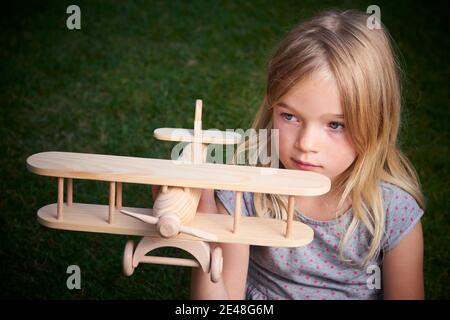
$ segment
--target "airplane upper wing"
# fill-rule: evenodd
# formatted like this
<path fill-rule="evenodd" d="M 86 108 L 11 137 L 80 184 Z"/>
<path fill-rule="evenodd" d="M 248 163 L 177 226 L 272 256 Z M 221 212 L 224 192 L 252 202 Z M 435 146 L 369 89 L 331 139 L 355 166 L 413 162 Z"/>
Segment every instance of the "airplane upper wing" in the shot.
<path fill-rule="evenodd" d="M 147 184 L 200 188 L 289 195 L 296 196 L 311 196 L 324 194 L 330 190 L 330 180 L 326 177 L 317 173 L 306 171 L 221 164 L 205 163 L 199 164 L 185 163 L 173 160 L 94 154 L 63 152 L 45 152 L 32 155 L 27 158 L 27 166 L 30 171 L 39 175 L 68 178 Z"/>

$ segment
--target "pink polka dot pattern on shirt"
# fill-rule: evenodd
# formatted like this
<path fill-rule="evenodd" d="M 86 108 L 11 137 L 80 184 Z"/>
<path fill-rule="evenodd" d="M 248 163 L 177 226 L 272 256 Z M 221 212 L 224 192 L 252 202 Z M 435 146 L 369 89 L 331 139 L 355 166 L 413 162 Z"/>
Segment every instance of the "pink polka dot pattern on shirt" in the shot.
<path fill-rule="evenodd" d="M 247 283 L 247 299 L 375 299 L 380 297 L 380 290 L 368 289 L 367 282 L 370 275 L 365 268 L 360 266 L 362 259 L 367 255 L 370 243 L 369 231 L 361 224 L 353 235 L 344 251 L 345 258 L 352 261 L 340 261 L 339 256 L 339 244 L 352 217 L 351 209 L 337 220 L 323 221 L 315 221 L 297 212 L 299 220 L 313 228 L 315 237 L 312 243 L 306 246 L 295 248 L 279 248 L 251 246 L 250 259 Z M 390 250 L 405 236 L 423 215 L 423 211 L 412 197 L 401 189 L 391 184 L 383 182 L 380 186 L 382 191 L 386 216 L 385 234 L 381 243 L 383 250 Z M 217 196 L 231 215 L 234 211 L 234 193 L 227 191 L 217 191 Z M 247 215 L 254 215 L 252 193 L 244 193 L 243 213 Z M 370 264 L 378 265 L 380 260 L 373 260 Z"/>

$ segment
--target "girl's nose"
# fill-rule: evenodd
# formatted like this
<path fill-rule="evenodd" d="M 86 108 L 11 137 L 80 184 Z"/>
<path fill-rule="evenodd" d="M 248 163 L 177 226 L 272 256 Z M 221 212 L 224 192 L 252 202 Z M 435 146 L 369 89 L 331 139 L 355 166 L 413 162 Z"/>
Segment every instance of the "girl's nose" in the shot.
<path fill-rule="evenodd" d="M 318 152 L 318 141 L 319 135 L 318 131 L 313 128 L 310 126 L 304 126 L 304 127 L 300 129 L 299 133 L 296 140 L 295 147 L 302 151 L 303 152 Z"/>

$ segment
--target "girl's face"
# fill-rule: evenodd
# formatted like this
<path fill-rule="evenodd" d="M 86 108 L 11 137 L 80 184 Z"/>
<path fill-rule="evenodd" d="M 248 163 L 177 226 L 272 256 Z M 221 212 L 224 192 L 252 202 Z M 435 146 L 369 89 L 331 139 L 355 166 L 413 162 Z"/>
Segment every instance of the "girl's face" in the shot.
<path fill-rule="evenodd" d="M 274 107 L 272 116 L 274 129 L 279 129 L 279 159 L 286 169 L 292 169 L 312 171 L 325 175 L 333 182 L 337 176 L 343 172 L 352 164 L 356 157 L 356 153 L 346 130 L 338 89 L 333 79 L 313 77 L 296 85 L 285 94 Z"/>

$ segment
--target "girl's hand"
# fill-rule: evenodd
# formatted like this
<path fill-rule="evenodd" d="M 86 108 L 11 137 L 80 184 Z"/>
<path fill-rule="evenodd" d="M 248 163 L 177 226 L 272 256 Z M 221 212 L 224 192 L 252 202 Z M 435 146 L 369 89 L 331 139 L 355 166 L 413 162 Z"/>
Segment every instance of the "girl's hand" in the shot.
<path fill-rule="evenodd" d="M 218 283 L 211 282 L 209 273 L 204 273 L 201 268 L 192 268 L 191 291 L 191 299 L 243 299 L 245 296 L 245 286 L 248 269 L 249 253 L 249 246 L 240 244 L 221 244 L 209 242 L 209 245 L 212 251 L 218 244 L 222 248 L 222 252 L 224 261 L 222 276 Z M 213 189 L 203 189 L 199 203 L 197 213 L 208 213 L 227 214 L 226 210 L 220 202 L 216 204 Z M 160 192 L 161 186 L 152 186 L 152 194 L 154 201 Z"/>
<path fill-rule="evenodd" d="M 216 204 L 214 194 L 214 189 L 203 189 L 197 211 L 199 213 L 219 213 Z"/>
<path fill-rule="evenodd" d="M 157 185 L 152 185 L 152 195 L 153 201 L 155 201 L 157 197 L 158 196 L 161 189 L 161 186 Z"/>

